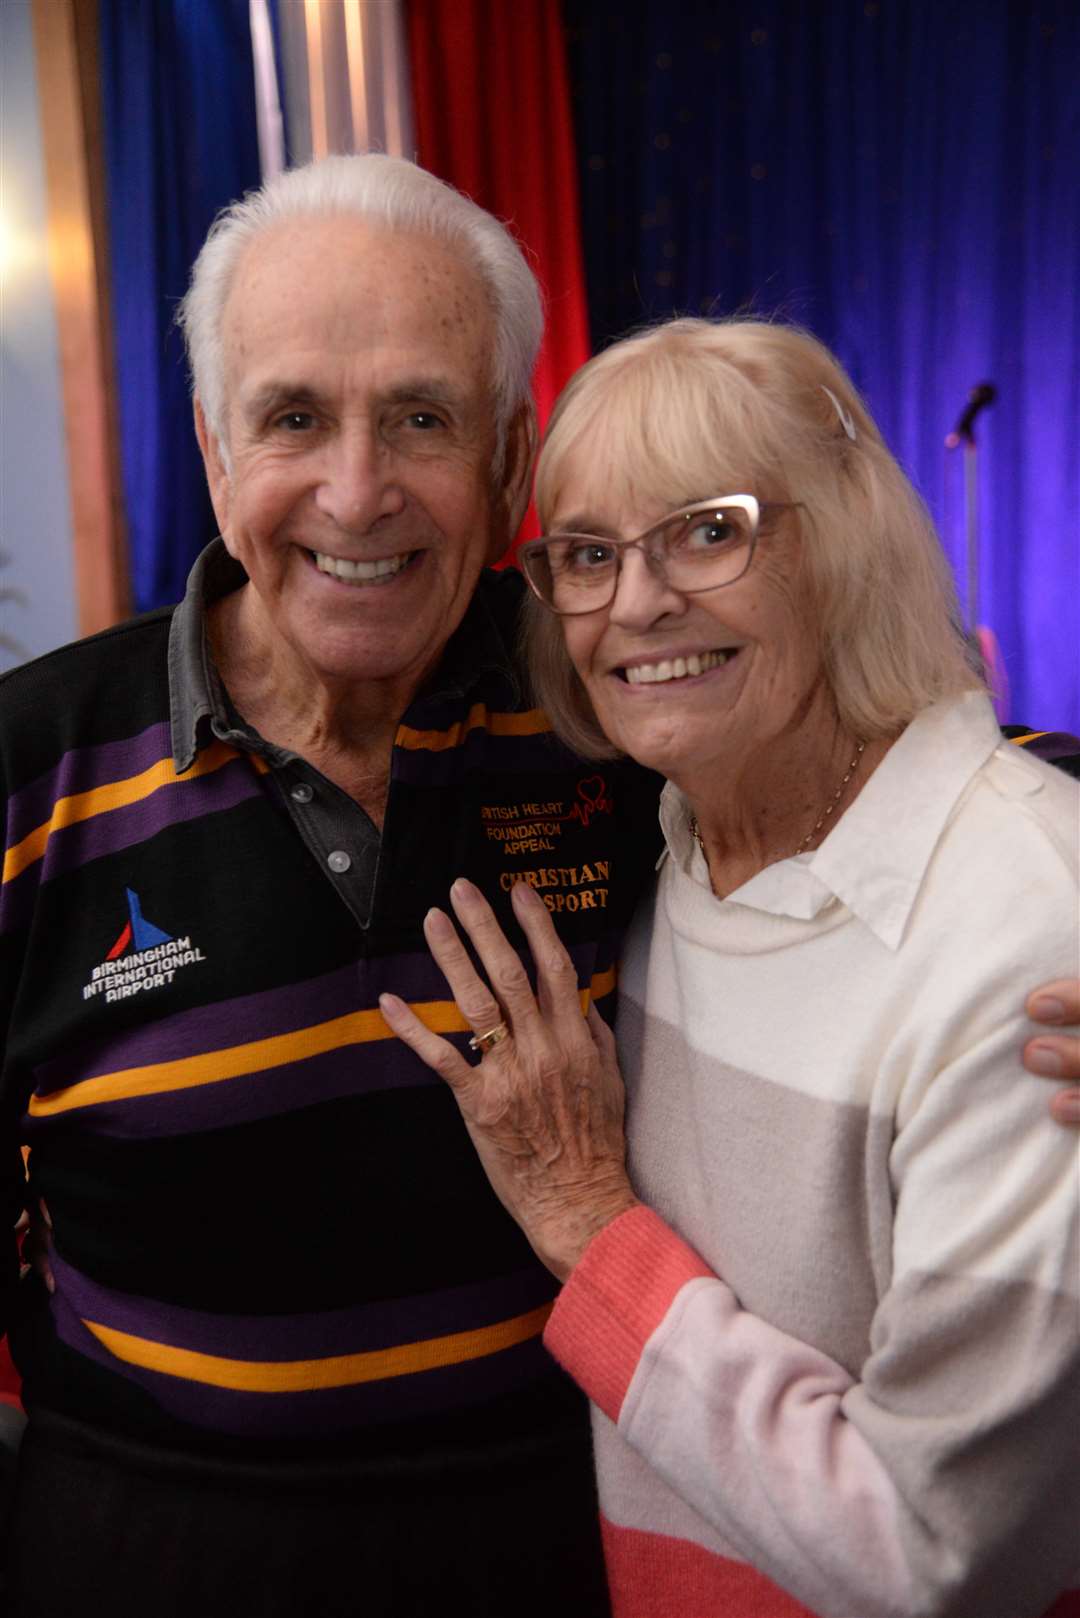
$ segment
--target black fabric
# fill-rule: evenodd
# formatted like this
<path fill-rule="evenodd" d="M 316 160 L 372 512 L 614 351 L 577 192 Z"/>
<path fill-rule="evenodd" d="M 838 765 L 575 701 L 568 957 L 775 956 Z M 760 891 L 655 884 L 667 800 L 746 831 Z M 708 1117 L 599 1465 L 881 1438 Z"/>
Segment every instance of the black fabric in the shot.
<path fill-rule="evenodd" d="M 341 1462 L 340 1466 L 214 1464 L 97 1434 L 74 1422 L 39 1414 L 27 1428 L 9 1531 L 5 1612 L 12 1618 L 68 1618 L 78 1611 L 118 1618 L 285 1618 L 412 1618 L 429 1613 L 466 1614 L 471 1618 L 605 1618 L 609 1614 L 587 1431 L 533 1437 L 499 1455 L 461 1445 L 447 1452 L 442 1472 Z"/>

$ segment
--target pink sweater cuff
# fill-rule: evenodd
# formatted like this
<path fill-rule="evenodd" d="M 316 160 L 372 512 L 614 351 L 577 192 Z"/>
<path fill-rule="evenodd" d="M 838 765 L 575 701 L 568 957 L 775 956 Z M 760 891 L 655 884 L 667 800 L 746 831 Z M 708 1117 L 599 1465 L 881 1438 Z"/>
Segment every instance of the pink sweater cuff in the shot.
<path fill-rule="evenodd" d="M 711 1272 L 695 1252 L 649 1208 L 640 1205 L 618 1216 L 591 1242 L 562 1289 L 544 1333 L 545 1347 L 604 1412 L 615 1422 L 647 1341 L 663 1320 L 681 1288 L 691 1280 L 711 1276 Z"/>

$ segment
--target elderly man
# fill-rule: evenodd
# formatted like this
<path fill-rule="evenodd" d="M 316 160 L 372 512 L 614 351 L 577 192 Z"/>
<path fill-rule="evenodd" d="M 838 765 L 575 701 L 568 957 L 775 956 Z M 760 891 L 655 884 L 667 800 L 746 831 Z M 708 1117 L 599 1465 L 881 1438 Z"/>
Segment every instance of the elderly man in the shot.
<path fill-rule="evenodd" d="M 1 1092 L 12 1206 L 25 1198 L 17 1141 L 31 1142 L 31 1199 L 47 1202 L 54 1228 L 51 1296 L 33 1276 L 8 1314 L 30 1413 L 10 1534 L 9 1610 L 21 1614 L 287 1615 L 420 1614 L 446 1607 L 476 1614 L 605 1613 L 585 1409 L 539 1343 L 556 1286 L 490 1192 L 448 1091 L 389 1033 L 376 1008 L 384 988 L 407 997 L 438 1030 L 467 1035 L 422 942 L 421 919 L 460 873 L 480 883 L 509 927 L 511 887 L 523 880 L 541 892 L 571 950 L 583 997 L 610 1003 L 616 940 L 652 864 L 655 817 L 651 782 L 618 767 L 591 768 L 560 750 L 521 689 L 513 647 L 520 580 L 482 571 L 504 552 L 525 503 L 534 437 L 529 381 L 542 321 L 535 283 L 512 239 L 492 218 L 411 164 L 369 156 L 331 159 L 279 178 L 219 220 L 199 257 L 182 314 L 192 359 L 197 427 L 222 536 L 197 562 L 184 601 L 18 670 L 4 682 L 0 748 L 8 827 L 0 928 L 7 1049 Z"/>
<path fill-rule="evenodd" d="M 585 1408 L 539 1342 L 555 1288 L 487 1187 L 449 1097 L 382 1024 L 377 996 L 392 986 L 444 1029 L 462 1026 L 422 943 L 421 918 L 464 870 L 496 896 L 506 917 L 515 881 L 542 890 L 572 946 L 584 998 L 612 995 L 615 940 L 651 863 L 652 786 L 606 766 L 600 773 L 560 750 L 522 692 L 512 652 L 520 579 L 481 572 L 504 552 L 524 509 L 535 433 L 529 385 L 542 320 L 536 283 L 505 229 L 413 164 L 372 157 L 330 160 L 284 176 L 219 220 L 200 256 L 182 314 L 194 367 L 196 423 L 223 538 L 198 561 L 184 603 L 53 655 L 8 680 L 2 757 L 9 804 L 4 923 L 9 1038 L 3 1091 L 8 1142 L 30 1140 L 32 1190 L 53 1218 L 55 1293 L 22 1298 L 11 1329 L 31 1415 L 15 1509 L 13 1599 L 19 1612 L 67 1612 L 90 1591 L 99 1610 L 189 1614 L 420 1613 L 447 1605 L 473 1614 L 605 1610 Z"/>

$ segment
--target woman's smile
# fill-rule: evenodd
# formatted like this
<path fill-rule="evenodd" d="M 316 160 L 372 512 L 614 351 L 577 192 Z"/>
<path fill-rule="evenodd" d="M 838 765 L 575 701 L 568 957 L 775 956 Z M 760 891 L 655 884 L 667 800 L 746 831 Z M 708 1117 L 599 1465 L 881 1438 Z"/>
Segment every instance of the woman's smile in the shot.
<path fill-rule="evenodd" d="M 632 687 L 670 685 L 674 683 L 681 685 L 698 683 L 701 678 L 730 663 L 740 650 L 737 646 L 696 652 L 665 654 L 649 660 L 644 659 L 631 661 L 613 671 L 617 676 Z"/>

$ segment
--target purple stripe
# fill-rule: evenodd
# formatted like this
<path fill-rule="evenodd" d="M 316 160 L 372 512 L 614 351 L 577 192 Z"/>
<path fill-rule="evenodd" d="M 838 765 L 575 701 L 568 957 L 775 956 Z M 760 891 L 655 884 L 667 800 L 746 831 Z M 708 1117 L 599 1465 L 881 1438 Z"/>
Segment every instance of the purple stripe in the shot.
<path fill-rule="evenodd" d="M 415 1055 L 395 1049 L 397 1042 L 389 1035 L 387 1040 L 349 1046 L 275 1068 L 169 1092 L 100 1103 L 77 1112 L 79 1129 L 117 1138 L 140 1139 L 175 1136 L 226 1128 L 345 1098 L 394 1090 L 436 1086 L 442 1082 Z M 25 1114 L 21 1126 L 28 1144 L 40 1143 L 50 1133 L 71 1128 L 72 1112 L 41 1118 Z M 464 1051 L 466 1034 L 451 1036 L 453 1043 Z"/>
<path fill-rule="evenodd" d="M 9 821 L 8 847 L 12 846 L 50 818 L 55 804 L 60 798 L 77 794 L 139 774 L 172 753 L 169 723 L 157 723 L 135 736 L 97 746 L 72 749 L 64 754 L 53 768 L 11 796 L 8 803 Z"/>
<path fill-rule="evenodd" d="M 228 1315 L 198 1311 L 106 1288 L 68 1265 L 54 1250 L 51 1258 L 57 1289 L 52 1299 L 57 1306 L 64 1302 L 82 1319 L 158 1343 L 228 1359 L 285 1362 L 376 1351 L 466 1331 L 477 1330 L 521 1315 L 552 1301 L 558 1289 L 556 1281 L 537 1265 L 505 1276 L 427 1294 L 304 1315 Z"/>
<path fill-rule="evenodd" d="M 59 1337 L 79 1353 L 144 1388 L 170 1416 L 200 1429 L 253 1437 L 319 1437 L 384 1423 L 447 1413 L 528 1388 L 551 1375 L 551 1362 L 539 1336 L 514 1347 L 463 1364 L 337 1389 L 277 1394 L 235 1392 L 150 1371 L 118 1361 L 92 1336 L 65 1304 L 53 1311 Z"/>
<path fill-rule="evenodd" d="M 139 802 L 99 814 L 53 833 L 49 838 L 44 858 L 4 885 L 0 898 L 0 932 L 9 931 L 29 917 L 39 882 L 48 881 L 98 859 L 144 842 L 169 826 L 230 809 L 260 793 L 259 781 L 245 757 L 239 755 L 208 775 L 164 786 Z"/>
<path fill-rule="evenodd" d="M 388 1033 L 386 1038 L 356 1043 L 256 1072 L 176 1090 L 96 1104 L 79 1111 L 80 1127 L 122 1138 L 150 1138 L 223 1128 L 342 1098 L 440 1084 L 431 1071 Z M 346 969 L 278 993 L 268 992 L 173 1016 L 109 1045 L 100 1042 L 80 1063 L 66 1055 L 38 1071 L 38 1095 L 45 1095 L 86 1078 L 149 1063 L 174 1061 L 213 1048 L 226 1032 L 233 1044 L 291 1031 L 373 1004 L 383 983 L 414 999 L 446 999 L 449 990 L 429 957 L 417 954 L 392 957 Z M 40 1140 L 53 1130 L 70 1127 L 71 1112 L 50 1117 L 24 1117 L 25 1138 Z M 595 965 L 597 947 L 586 943 L 571 950 L 581 981 L 587 984 Z M 464 1052 L 468 1034 L 450 1035 L 452 1043 Z"/>
<path fill-rule="evenodd" d="M 107 1034 L 77 1055 L 67 1053 L 35 1069 L 36 1091 L 41 1096 L 79 1080 L 149 1064 L 179 1060 L 189 1056 L 301 1030 L 376 1005 L 379 993 L 393 984 L 394 992 L 412 1000 L 445 999 L 448 992 L 444 978 L 427 953 L 413 952 L 354 964 L 316 978 L 183 1011 L 112 1038 Z"/>
<path fill-rule="evenodd" d="M 1022 743 L 1023 750 L 1031 753 L 1048 762 L 1080 755 L 1080 739 L 1067 733 L 1057 732 L 1035 738 L 1032 742 Z"/>

